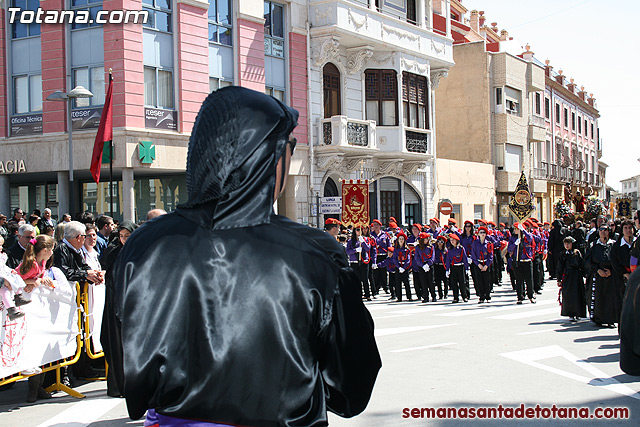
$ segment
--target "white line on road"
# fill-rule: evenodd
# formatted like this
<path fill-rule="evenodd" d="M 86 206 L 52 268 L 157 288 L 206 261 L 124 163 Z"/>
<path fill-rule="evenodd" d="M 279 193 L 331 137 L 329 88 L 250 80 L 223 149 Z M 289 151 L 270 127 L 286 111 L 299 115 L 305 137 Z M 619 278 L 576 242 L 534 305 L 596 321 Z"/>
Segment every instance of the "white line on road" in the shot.
<path fill-rule="evenodd" d="M 122 399 L 112 398 L 105 398 L 101 399 L 85 399 L 77 403 L 36 427 L 47 427 L 65 425 L 65 426 L 82 427 L 87 426 L 101 417 L 108 412 L 112 410 L 117 406 L 126 402 Z"/>
<path fill-rule="evenodd" d="M 533 317 L 537 316 L 553 314 L 554 313 L 559 314 L 560 310 L 559 307 L 555 307 L 547 309 L 521 312 L 517 313 L 513 313 L 505 315 L 496 316 L 488 317 L 492 319 L 509 320 L 523 319 L 529 317 Z"/>
<path fill-rule="evenodd" d="M 640 394 L 624 384 L 623 384 L 584 360 L 577 357 L 568 351 L 557 345 L 547 346 L 505 353 L 501 354 L 501 356 L 556 374 L 584 383 L 591 386 L 600 387 L 616 393 L 640 400 Z M 582 376 L 540 363 L 543 360 L 552 359 L 559 357 L 563 358 L 574 364 L 590 374 L 592 376 Z"/>
<path fill-rule="evenodd" d="M 440 328 L 445 327 L 457 325 L 455 323 L 453 324 L 434 325 L 416 326 L 406 327 L 386 328 L 376 329 L 374 335 L 378 337 L 399 334 L 404 333 L 415 332 L 430 329 Z"/>
<path fill-rule="evenodd" d="M 489 303 L 483 306 L 478 306 L 472 309 L 470 308 L 460 311 L 453 312 L 447 313 L 437 314 L 438 316 L 457 317 L 473 315 L 478 314 L 486 314 L 503 311 L 514 310 L 518 309 L 522 310 L 524 306 L 518 305 L 514 301 L 512 305 L 501 307 L 491 307 Z M 540 301 L 537 306 L 553 304 L 557 304 L 557 302 L 553 300 L 548 301 Z"/>
<path fill-rule="evenodd" d="M 526 335 L 542 333 L 547 332 L 556 331 L 560 329 L 545 329 L 544 330 L 540 330 L 525 332 L 521 332 L 517 334 L 519 335 Z"/>
<path fill-rule="evenodd" d="M 431 345 L 415 347 L 402 349 L 395 350 L 391 350 L 390 352 L 395 353 L 405 352 L 410 351 L 426 349 L 442 347 L 457 344 L 453 342 L 449 342 L 447 343 L 433 344 Z"/>

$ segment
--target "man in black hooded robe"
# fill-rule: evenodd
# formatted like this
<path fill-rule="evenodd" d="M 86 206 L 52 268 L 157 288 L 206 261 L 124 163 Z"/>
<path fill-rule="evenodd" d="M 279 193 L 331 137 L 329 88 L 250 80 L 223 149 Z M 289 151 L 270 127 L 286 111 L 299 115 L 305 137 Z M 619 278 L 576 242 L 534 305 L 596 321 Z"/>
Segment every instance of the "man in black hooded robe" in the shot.
<path fill-rule="evenodd" d="M 105 311 L 108 331 L 102 342 L 133 420 L 142 417 L 148 409 L 147 419 L 169 426 L 178 418 L 244 426 L 327 426 L 327 410 L 348 418 L 366 409 L 381 362 L 374 336 L 372 318 L 362 303 L 358 279 L 345 260 L 343 249 L 330 235 L 274 214 L 273 203 L 284 187 L 295 142 L 290 135 L 297 123 L 297 112 L 265 94 L 238 87 L 227 87 L 214 92 L 203 102 L 190 138 L 187 165 L 188 202 L 171 213 L 146 222 L 131 235 L 116 262 Z"/>

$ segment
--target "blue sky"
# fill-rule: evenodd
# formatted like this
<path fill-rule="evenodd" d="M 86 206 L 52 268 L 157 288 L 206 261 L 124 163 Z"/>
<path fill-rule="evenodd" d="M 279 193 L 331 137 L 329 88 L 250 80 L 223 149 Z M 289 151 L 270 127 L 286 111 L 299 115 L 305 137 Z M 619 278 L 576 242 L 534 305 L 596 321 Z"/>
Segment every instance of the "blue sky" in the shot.
<path fill-rule="evenodd" d="M 587 93 L 593 93 L 601 116 L 599 120 L 600 134 L 603 141 L 603 161 L 609 165 L 607 172 L 607 184 L 617 190 L 621 188 L 619 180 L 640 174 L 640 131 L 636 128 L 640 123 L 640 52 L 637 46 L 640 11 L 640 1 L 630 0 L 620 1 L 586 0 L 539 0 L 533 1 L 511 0 L 462 0 L 462 4 L 469 10 L 483 10 L 488 23 L 497 22 L 499 30 L 506 29 L 513 38 L 524 46 L 528 43 L 538 59 L 542 61 L 549 59 L 555 71 L 561 69 L 568 78 L 573 77 L 578 86 L 584 86 Z"/>

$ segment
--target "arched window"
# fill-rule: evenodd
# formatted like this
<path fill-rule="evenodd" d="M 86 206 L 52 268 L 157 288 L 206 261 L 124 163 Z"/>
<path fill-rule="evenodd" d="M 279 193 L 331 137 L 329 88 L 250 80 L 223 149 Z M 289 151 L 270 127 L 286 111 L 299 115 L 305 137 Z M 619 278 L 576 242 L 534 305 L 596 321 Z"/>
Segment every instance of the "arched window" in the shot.
<path fill-rule="evenodd" d="M 324 118 L 329 118 L 337 115 L 341 115 L 340 77 L 340 73 L 337 67 L 331 63 L 327 63 L 323 69 L 323 90 L 324 112 Z"/>

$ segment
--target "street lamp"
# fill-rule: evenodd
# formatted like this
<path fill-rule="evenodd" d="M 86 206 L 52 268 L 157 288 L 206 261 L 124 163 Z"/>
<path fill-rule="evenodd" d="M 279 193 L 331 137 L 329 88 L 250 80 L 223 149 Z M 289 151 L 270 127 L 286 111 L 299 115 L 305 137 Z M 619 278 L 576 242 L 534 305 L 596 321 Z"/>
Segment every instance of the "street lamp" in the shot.
<path fill-rule="evenodd" d="M 88 90 L 82 86 L 77 86 L 67 93 L 58 90 L 49 95 L 45 100 L 63 101 L 67 100 L 67 124 L 68 138 L 69 160 L 69 211 L 72 216 L 73 214 L 73 210 L 75 206 L 74 193 L 74 178 L 73 155 L 72 124 L 71 116 L 72 104 L 72 100 L 80 98 L 90 98 L 94 95 Z"/>

